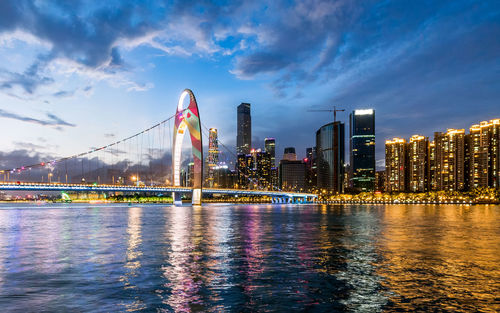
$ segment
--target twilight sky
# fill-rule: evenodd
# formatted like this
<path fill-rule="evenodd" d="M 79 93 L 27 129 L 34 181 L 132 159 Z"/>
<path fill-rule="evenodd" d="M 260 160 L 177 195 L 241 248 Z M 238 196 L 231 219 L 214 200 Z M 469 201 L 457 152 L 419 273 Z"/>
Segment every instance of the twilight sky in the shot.
<path fill-rule="evenodd" d="M 450 128 L 467 128 L 478 121 L 500 117 L 500 2 L 492 0 L 416 1 L 320 1 L 172 1 L 83 1 L 55 1 L 1 0 L 0 5 L 0 143 L 3 158 L 19 158 L 19 154 L 62 156 L 86 151 L 90 147 L 101 146 L 149 127 L 175 113 L 177 99 L 184 88 L 192 88 L 198 100 L 202 122 L 209 127 L 218 127 L 221 142 L 234 147 L 236 134 L 236 106 L 241 102 L 251 102 L 254 146 L 261 147 L 265 136 L 277 139 L 277 157 L 281 158 L 284 146 L 295 146 L 300 156 L 304 156 L 306 147 L 314 145 L 316 129 L 332 120 L 332 115 L 306 112 L 310 109 L 341 107 L 347 110 L 370 108 L 376 109 L 377 151 L 378 166 L 383 165 L 384 140 L 396 136 L 427 135 Z M 348 113 L 339 113 L 340 120 L 347 121 Z"/>

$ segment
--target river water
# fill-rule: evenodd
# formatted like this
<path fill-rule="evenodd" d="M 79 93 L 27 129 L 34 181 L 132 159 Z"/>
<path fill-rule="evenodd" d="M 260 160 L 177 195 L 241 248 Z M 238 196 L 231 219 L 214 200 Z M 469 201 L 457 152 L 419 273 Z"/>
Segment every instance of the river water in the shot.
<path fill-rule="evenodd" d="M 82 205 L 72 204 L 22 205 L 0 204 L 0 312 L 104 312 L 127 311 L 162 312 L 250 312 L 299 311 L 320 312 L 439 311 L 443 312 L 500 311 L 500 206 L 410 205 L 213 205 L 176 207 L 155 205 Z"/>

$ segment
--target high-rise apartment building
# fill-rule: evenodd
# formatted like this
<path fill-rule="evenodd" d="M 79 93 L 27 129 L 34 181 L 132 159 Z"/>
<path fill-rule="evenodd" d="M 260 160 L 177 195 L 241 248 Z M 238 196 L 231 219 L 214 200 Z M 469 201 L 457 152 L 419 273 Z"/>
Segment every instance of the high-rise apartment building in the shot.
<path fill-rule="evenodd" d="M 275 157 L 275 138 L 265 138 L 265 152 L 269 153 L 269 154 L 271 158 L 271 167 L 275 167 L 276 166 Z"/>
<path fill-rule="evenodd" d="M 445 133 L 437 132 L 434 134 L 435 152 L 436 163 L 435 176 L 437 190 L 447 190 L 462 191 L 465 187 L 465 133 L 464 129 L 450 129 Z"/>
<path fill-rule="evenodd" d="M 386 184 L 385 189 L 386 192 L 402 192 L 406 191 L 407 181 L 406 173 L 407 167 L 407 145 L 405 139 L 398 138 L 394 138 L 391 140 L 387 140 L 385 144 L 385 163 L 386 168 L 385 183 Z"/>
<path fill-rule="evenodd" d="M 427 137 L 415 135 L 410 138 L 408 146 L 408 179 L 409 183 L 408 187 L 408 191 L 415 192 L 424 192 L 429 190 L 429 172 L 428 168 L 429 164 L 429 141 Z"/>
<path fill-rule="evenodd" d="M 251 149 L 251 138 L 252 134 L 251 127 L 251 107 L 250 103 L 241 103 L 237 108 L 237 154 L 249 154 Z"/>
<path fill-rule="evenodd" d="M 429 190 L 433 190 L 433 191 L 437 190 L 436 169 L 436 150 L 435 143 L 436 142 L 432 141 L 429 143 L 428 154 L 428 173 L 427 175 L 429 183 Z"/>
<path fill-rule="evenodd" d="M 207 163 L 208 167 L 207 184 L 210 188 L 214 186 L 214 169 L 218 164 L 219 160 L 219 156 L 218 139 L 217 129 L 213 128 L 209 128 L 209 143 L 208 158 Z"/>
<path fill-rule="evenodd" d="M 468 188 L 471 189 L 479 187 L 488 187 L 499 188 L 499 165 L 500 157 L 499 153 L 500 131 L 500 119 L 488 121 L 484 121 L 479 124 L 471 126 L 469 134 L 466 141 L 468 156 L 467 154 L 468 180 Z"/>
<path fill-rule="evenodd" d="M 375 111 L 372 109 L 365 109 L 363 110 L 354 110 L 350 115 L 350 164 L 351 176 L 350 174 L 351 185 L 355 190 L 364 191 L 374 191 L 375 171 Z"/>
<path fill-rule="evenodd" d="M 343 123 L 337 121 L 323 126 L 316 132 L 316 146 L 317 182 L 317 187 L 320 189 L 327 189 L 335 192 L 342 193 L 344 190 L 343 186 L 344 172 L 345 138 L 345 128 Z"/>

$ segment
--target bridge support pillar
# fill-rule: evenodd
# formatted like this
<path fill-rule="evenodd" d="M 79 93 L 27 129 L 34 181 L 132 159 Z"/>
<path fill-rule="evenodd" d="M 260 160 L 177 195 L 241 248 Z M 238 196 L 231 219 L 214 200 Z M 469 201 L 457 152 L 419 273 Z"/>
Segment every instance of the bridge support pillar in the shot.
<path fill-rule="evenodd" d="M 201 205 L 201 198 L 202 192 L 201 188 L 196 188 L 198 189 L 193 189 L 192 194 L 192 205 Z"/>
<path fill-rule="evenodd" d="M 172 192 L 172 197 L 174 206 L 175 205 L 182 205 L 182 200 L 181 195 L 182 197 L 181 193 L 177 192 Z"/>

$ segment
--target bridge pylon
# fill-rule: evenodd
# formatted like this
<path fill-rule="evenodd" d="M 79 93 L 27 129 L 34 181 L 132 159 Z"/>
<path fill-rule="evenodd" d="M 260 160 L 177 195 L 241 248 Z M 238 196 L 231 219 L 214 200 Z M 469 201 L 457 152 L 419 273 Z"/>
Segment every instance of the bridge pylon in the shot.
<path fill-rule="evenodd" d="M 202 133 L 201 124 L 198 107 L 194 94 L 190 89 L 185 89 L 180 96 L 176 112 L 173 139 L 172 168 L 173 166 L 173 182 L 175 187 L 180 187 L 180 172 L 182 145 L 183 139 L 186 131 L 189 131 L 191 139 L 193 159 L 194 160 L 193 173 L 193 178 L 192 205 L 201 205 L 203 173 L 203 156 Z M 173 195 L 174 204 L 181 204 L 180 194 L 174 192 Z M 190 100 L 187 108 L 183 110 L 183 101 L 188 94 Z"/>

